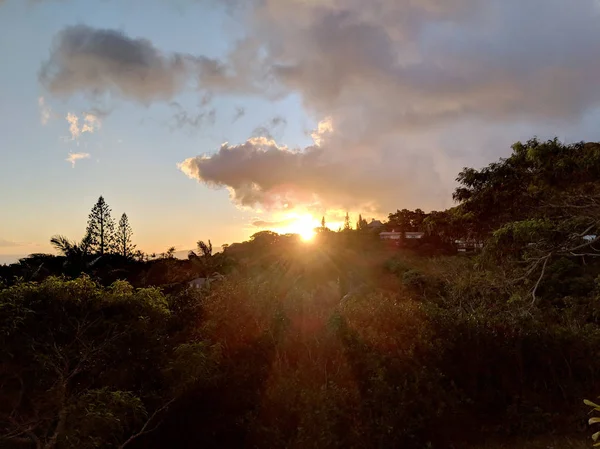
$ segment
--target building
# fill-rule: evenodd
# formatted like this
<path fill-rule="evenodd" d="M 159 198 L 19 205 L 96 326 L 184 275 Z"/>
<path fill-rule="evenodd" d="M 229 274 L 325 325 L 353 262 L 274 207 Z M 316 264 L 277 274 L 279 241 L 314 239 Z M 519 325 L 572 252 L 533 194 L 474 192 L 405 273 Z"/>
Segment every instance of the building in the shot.
<path fill-rule="evenodd" d="M 207 278 L 197 278 L 193 280 L 188 282 L 188 286 L 191 288 L 195 288 L 199 289 L 203 287 L 207 282 Z"/>
<path fill-rule="evenodd" d="M 372 230 L 376 230 L 380 229 L 384 227 L 384 225 L 381 221 L 372 219 L 370 223 L 367 226 L 368 229 Z"/>
<path fill-rule="evenodd" d="M 405 238 L 408 239 L 421 239 L 424 237 L 425 233 L 423 232 L 405 232 Z"/>
<path fill-rule="evenodd" d="M 402 237 L 402 233 L 394 230 L 390 232 L 384 231 L 379 234 L 381 240 L 400 240 Z M 425 233 L 423 232 L 404 232 L 404 238 L 408 240 L 421 239 L 424 237 Z"/>
<path fill-rule="evenodd" d="M 469 252 L 478 251 L 484 248 L 483 242 L 477 241 L 473 239 L 459 239 L 454 242 L 456 246 L 458 252 L 464 253 Z"/>
<path fill-rule="evenodd" d="M 379 234 L 381 240 L 400 240 L 401 238 L 402 233 L 393 230 L 390 232 L 384 231 Z"/>

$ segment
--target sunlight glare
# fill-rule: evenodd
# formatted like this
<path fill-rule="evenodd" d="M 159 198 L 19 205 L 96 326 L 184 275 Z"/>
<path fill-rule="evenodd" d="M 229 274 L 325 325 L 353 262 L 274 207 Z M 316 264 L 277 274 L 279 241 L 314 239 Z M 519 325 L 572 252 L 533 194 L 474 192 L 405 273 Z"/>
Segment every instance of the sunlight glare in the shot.
<path fill-rule="evenodd" d="M 282 233 L 287 233 L 298 234 L 303 242 L 311 242 L 315 236 L 315 229 L 319 224 L 317 220 L 309 214 L 301 214 L 295 213 L 287 215 L 286 219 L 289 220 L 289 224 L 283 228 L 280 228 L 275 231 Z"/>
<path fill-rule="evenodd" d="M 299 234 L 301 238 L 304 242 L 309 242 L 314 238 L 315 234 L 314 230 L 312 229 L 307 229 L 299 232 Z"/>

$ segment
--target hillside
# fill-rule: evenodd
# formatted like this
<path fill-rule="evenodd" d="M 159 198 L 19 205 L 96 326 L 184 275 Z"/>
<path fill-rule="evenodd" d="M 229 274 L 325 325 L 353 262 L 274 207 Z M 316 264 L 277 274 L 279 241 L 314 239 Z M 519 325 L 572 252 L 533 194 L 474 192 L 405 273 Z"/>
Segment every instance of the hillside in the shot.
<path fill-rule="evenodd" d="M 33 255 L 14 265 L 0 267 L 0 367 L 0 431 L 2 447 L 275 448 L 579 448 L 590 446 L 589 409 L 583 402 L 600 394 L 600 243 L 600 145 L 531 141 L 513 146 L 513 155 L 480 170 L 465 169 L 458 175 L 457 206 L 446 211 L 399 210 L 390 214 L 386 226 L 404 232 L 424 232 L 422 240 L 389 242 L 362 225 L 337 232 L 319 227 L 312 241 L 266 231 L 214 254 L 210 243 L 200 242 L 197 251 L 180 261 L 169 251 L 154 258 L 107 252 L 102 255 L 79 243 L 56 239 L 64 250 L 63 256 Z M 458 255 L 456 240 L 482 242 L 483 250 Z M 201 289 L 187 288 L 189 279 L 224 274 Z"/>

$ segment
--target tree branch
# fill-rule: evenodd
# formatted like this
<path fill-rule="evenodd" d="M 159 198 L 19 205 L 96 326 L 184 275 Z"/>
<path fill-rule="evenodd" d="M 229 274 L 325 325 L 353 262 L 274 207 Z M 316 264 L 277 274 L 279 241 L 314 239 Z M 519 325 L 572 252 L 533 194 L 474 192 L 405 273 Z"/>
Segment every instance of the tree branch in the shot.
<path fill-rule="evenodd" d="M 160 423 L 148 430 L 149 425 L 151 424 L 155 417 L 164 411 L 166 411 L 170 406 L 177 398 L 173 398 L 170 400 L 161 407 L 154 411 L 154 412 L 149 418 L 143 426 L 140 431 L 130 436 L 123 444 L 119 446 L 119 449 L 123 449 L 124 448 L 136 439 L 143 435 L 147 434 L 153 431 L 157 428 Z"/>
<path fill-rule="evenodd" d="M 596 243 L 600 242 L 600 236 L 597 236 L 596 238 L 585 243 L 577 246 L 573 248 L 566 250 L 567 253 L 572 253 L 577 251 L 591 246 L 595 244 Z"/>
<path fill-rule="evenodd" d="M 532 291 L 532 301 L 531 306 L 535 305 L 536 299 L 537 301 L 536 294 L 537 290 L 545 273 L 546 266 L 549 259 L 551 258 L 552 254 L 548 254 L 545 258 L 540 275 Z"/>

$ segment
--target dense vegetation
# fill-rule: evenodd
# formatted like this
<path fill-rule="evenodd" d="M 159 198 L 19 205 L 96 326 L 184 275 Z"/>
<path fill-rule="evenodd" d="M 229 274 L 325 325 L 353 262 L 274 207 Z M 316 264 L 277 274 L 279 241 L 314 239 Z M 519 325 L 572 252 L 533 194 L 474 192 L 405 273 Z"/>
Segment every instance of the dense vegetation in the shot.
<path fill-rule="evenodd" d="M 576 447 L 588 434 L 585 398 L 593 399 L 600 391 L 600 225 L 600 145 L 531 141 L 514 145 L 512 155 L 481 170 L 465 169 L 459 174 L 454 209 L 438 212 L 400 210 L 388 216 L 387 229 L 426 232 L 418 242 L 386 245 L 360 216 L 355 230 L 349 223 L 338 233 L 321 226 L 313 243 L 307 244 L 294 235 L 280 235 L 266 231 L 213 255 L 212 245 L 201 241 L 186 261 L 174 259 L 172 250 L 156 258 L 134 251 L 126 216 L 117 227 L 103 198 L 93 209 L 84 241 L 76 243 L 58 235 L 52 239 L 62 256 L 32 255 L 0 271 L 0 446 L 48 448 L 125 447 L 389 448 L 538 447 Z M 457 256 L 456 240 L 484 242 L 482 252 Z M 188 288 L 187 281 L 217 273 L 226 276 L 199 289 Z"/>

